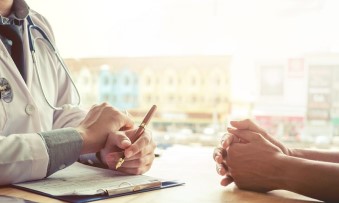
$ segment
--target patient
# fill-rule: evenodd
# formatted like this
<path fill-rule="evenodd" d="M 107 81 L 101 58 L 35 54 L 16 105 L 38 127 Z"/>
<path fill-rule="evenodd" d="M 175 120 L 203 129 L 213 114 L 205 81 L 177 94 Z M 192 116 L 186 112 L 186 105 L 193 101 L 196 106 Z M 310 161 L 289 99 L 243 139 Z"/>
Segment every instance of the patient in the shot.
<path fill-rule="evenodd" d="M 260 192 L 267 192 L 280 189 L 287 190 L 327 202 L 339 202 L 339 152 L 301 149 L 289 149 L 264 130 L 258 126 L 250 119 L 239 121 L 231 121 L 231 126 L 227 130 L 228 132 L 223 136 L 220 147 L 215 149 L 213 156 L 217 166 L 217 172 L 222 176 L 221 185 L 226 186 L 233 182 L 241 189 L 250 190 Z"/>

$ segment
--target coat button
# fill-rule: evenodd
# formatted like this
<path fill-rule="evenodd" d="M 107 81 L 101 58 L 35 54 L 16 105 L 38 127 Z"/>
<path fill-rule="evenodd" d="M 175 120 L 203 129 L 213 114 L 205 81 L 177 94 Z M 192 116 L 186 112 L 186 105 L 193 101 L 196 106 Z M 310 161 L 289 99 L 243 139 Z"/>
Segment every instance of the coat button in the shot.
<path fill-rule="evenodd" d="M 32 115 L 34 113 L 35 109 L 35 107 L 33 105 L 29 104 L 28 104 L 25 109 L 27 115 Z"/>

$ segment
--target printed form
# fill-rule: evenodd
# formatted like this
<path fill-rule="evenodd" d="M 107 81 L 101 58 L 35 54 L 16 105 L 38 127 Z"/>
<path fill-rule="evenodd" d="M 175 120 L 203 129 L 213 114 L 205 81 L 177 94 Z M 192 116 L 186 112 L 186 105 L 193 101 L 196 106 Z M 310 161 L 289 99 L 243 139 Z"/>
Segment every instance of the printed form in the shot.
<path fill-rule="evenodd" d="M 22 187 L 41 192 L 55 196 L 74 195 L 95 195 L 99 194 L 106 195 L 111 195 L 140 190 L 148 188 L 161 187 L 162 180 L 157 178 L 141 175 L 130 175 L 111 170 L 94 167 L 85 165 L 78 162 L 76 162 L 68 167 L 55 173 L 47 178 L 40 180 L 14 184 L 16 186 Z"/>

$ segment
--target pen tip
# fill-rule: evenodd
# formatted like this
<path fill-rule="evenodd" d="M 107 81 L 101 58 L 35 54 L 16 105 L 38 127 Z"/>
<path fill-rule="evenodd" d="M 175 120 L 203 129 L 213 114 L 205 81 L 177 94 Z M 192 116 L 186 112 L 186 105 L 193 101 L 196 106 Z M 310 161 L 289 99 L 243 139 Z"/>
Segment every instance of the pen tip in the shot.
<path fill-rule="evenodd" d="M 120 168 L 123 163 L 124 163 L 124 159 L 123 158 L 119 158 L 119 159 L 116 165 L 115 169 L 116 169 Z"/>

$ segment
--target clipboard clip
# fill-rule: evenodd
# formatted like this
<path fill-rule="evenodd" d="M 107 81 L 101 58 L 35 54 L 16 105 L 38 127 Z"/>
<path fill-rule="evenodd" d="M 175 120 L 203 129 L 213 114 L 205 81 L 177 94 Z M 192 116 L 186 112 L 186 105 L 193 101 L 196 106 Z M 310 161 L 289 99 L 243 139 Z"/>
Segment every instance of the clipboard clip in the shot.
<path fill-rule="evenodd" d="M 153 182 L 137 185 L 133 185 L 132 183 L 128 182 L 123 182 L 116 188 L 101 189 L 97 190 L 98 193 L 104 195 L 108 195 L 108 196 L 125 193 L 132 192 L 134 192 L 148 188 L 149 188 L 161 187 L 161 181 L 153 181 Z"/>

